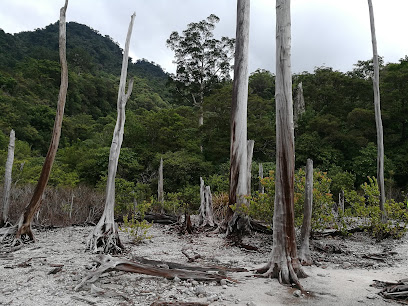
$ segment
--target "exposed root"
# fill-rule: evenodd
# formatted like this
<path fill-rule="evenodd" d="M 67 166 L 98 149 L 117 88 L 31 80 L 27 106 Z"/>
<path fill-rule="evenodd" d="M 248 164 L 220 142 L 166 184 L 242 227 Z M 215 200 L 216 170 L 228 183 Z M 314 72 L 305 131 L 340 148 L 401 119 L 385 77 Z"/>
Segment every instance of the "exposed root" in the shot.
<path fill-rule="evenodd" d="M 94 253 L 115 254 L 121 253 L 125 249 L 119 238 L 118 229 L 116 224 L 98 224 L 93 231 L 89 236 L 87 240 L 87 249 Z"/>
<path fill-rule="evenodd" d="M 24 244 L 35 241 L 34 237 L 30 227 L 29 232 L 25 231 L 23 227 L 18 228 L 18 224 L 15 225 L 10 227 L 5 227 L 0 229 L 0 243 L 7 247 L 7 245 L 11 249 L 15 249 L 15 248 L 23 245 Z"/>
<path fill-rule="evenodd" d="M 303 270 L 300 265 L 298 259 L 292 260 L 289 256 L 286 261 L 279 262 L 281 263 L 271 261 L 264 266 L 256 270 L 256 272 L 261 274 L 262 277 L 273 278 L 277 278 L 281 284 L 290 285 L 301 290 L 303 293 L 304 289 L 300 283 L 299 278 L 304 278 L 308 276 Z"/>
<path fill-rule="evenodd" d="M 250 233 L 251 231 L 251 226 L 249 217 L 245 215 L 242 215 L 236 212 L 235 211 L 231 218 L 227 221 L 225 221 L 226 229 L 226 235 L 229 236 L 233 235 L 236 236 L 243 236 Z"/>

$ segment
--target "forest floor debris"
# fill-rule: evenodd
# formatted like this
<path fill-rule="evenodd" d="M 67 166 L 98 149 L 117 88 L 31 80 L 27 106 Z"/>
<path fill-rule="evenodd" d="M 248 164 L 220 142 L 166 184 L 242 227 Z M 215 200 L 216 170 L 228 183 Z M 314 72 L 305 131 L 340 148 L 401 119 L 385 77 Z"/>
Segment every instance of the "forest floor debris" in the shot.
<path fill-rule="evenodd" d="M 280 285 L 276 279 L 267 279 L 255 277 L 252 271 L 267 262 L 272 246 L 271 235 L 256 233 L 243 239 L 243 244 L 253 246 L 258 249 L 250 250 L 231 245 L 222 235 L 211 232 L 205 232 L 181 235 L 170 225 L 154 224 L 148 234 L 154 237 L 138 245 L 133 245 L 127 235 L 121 232 L 121 239 L 127 248 L 125 253 L 116 257 L 120 259 L 133 260 L 142 258 L 151 264 L 161 265 L 166 268 L 173 264 L 220 267 L 229 267 L 225 271 L 228 277 L 238 281 L 206 282 L 189 279 L 185 280 L 176 277 L 170 280 L 165 278 L 121 271 L 104 272 L 95 282 L 86 284 L 77 291 L 73 290 L 86 276 L 96 270 L 97 266 L 94 262 L 97 255 L 85 251 L 85 241 L 93 227 L 79 227 L 53 228 L 43 230 L 35 229 L 37 242 L 11 252 L 0 248 L 0 305 L 177 305 L 371 305 L 391 305 L 398 304 L 379 295 L 381 289 L 371 286 L 375 280 L 393 283 L 408 277 L 408 239 L 407 235 L 401 240 L 388 239 L 378 242 L 365 233 L 357 232 L 346 238 L 326 236 L 311 241 L 314 265 L 304 268 L 309 277 L 300 281 L 309 294 L 297 296 L 296 289 Z M 187 249 L 201 255 L 190 264 L 182 251 Z"/>

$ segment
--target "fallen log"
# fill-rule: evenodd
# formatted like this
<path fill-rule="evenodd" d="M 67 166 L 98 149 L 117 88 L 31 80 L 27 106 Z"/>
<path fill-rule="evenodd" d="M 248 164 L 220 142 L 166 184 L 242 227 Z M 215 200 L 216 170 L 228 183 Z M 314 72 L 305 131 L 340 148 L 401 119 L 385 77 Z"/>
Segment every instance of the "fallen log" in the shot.
<path fill-rule="evenodd" d="M 152 302 L 151 306 L 206 306 L 210 305 L 208 303 L 192 302 L 167 302 L 157 301 L 153 303 Z"/>
<path fill-rule="evenodd" d="M 248 270 L 244 268 L 233 268 L 221 266 L 197 266 L 181 264 L 172 262 L 151 260 L 141 257 L 137 257 L 133 256 L 133 260 L 142 263 L 150 265 L 159 267 L 166 266 L 170 269 L 179 269 L 195 271 L 201 271 L 205 272 L 210 271 L 215 271 L 219 273 L 234 272 L 248 272 Z"/>
<path fill-rule="evenodd" d="M 177 278 L 183 280 L 193 279 L 199 281 L 215 281 L 219 282 L 223 279 L 227 279 L 234 282 L 237 282 L 222 274 L 210 273 L 202 271 L 193 271 L 181 269 L 172 269 L 165 267 L 159 267 L 141 263 L 135 262 L 125 259 L 116 258 L 109 255 L 103 255 L 101 254 L 93 260 L 101 265 L 96 270 L 89 273 L 75 288 L 76 291 L 81 288 L 86 283 L 93 283 L 104 273 L 112 270 L 136 273 L 162 277 L 169 279 L 173 279 Z"/>
<path fill-rule="evenodd" d="M 177 216 L 165 214 L 146 213 L 144 217 L 145 220 L 149 222 L 157 223 L 162 224 L 173 224 L 178 222 L 178 220 Z"/>

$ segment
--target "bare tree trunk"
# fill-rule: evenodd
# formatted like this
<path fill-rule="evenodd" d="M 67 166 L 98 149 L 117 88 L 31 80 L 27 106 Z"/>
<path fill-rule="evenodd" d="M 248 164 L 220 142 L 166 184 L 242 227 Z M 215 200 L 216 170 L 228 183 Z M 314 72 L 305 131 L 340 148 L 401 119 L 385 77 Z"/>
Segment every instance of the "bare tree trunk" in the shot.
<path fill-rule="evenodd" d="M 125 106 L 132 92 L 133 86 L 133 79 L 131 79 L 128 85 L 128 92 L 125 91 L 127 74 L 129 47 L 133 27 L 135 12 L 131 17 L 127 35 L 123 57 L 121 74 L 117 102 L 117 119 L 113 135 L 109 158 L 108 171 L 108 176 L 106 188 L 106 196 L 104 212 L 101 218 L 91 234 L 88 238 L 87 244 L 87 248 L 93 252 L 114 253 L 120 253 L 124 248 L 120 240 L 118 233 L 118 228 L 114 220 L 115 192 L 115 180 L 120 152 L 123 139 L 125 120 Z"/>
<path fill-rule="evenodd" d="M 311 257 L 310 249 L 309 244 L 309 240 L 311 228 L 311 224 L 313 201 L 313 162 L 311 159 L 307 159 L 306 172 L 305 198 L 303 213 L 303 222 L 301 230 L 301 247 L 299 253 L 299 259 L 302 265 L 312 265 L 313 261 Z"/>
<path fill-rule="evenodd" d="M 294 139 L 293 113 L 292 92 L 291 63 L 291 31 L 290 0 L 276 0 L 276 90 L 275 94 L 276 108 L 276 160 L 275 199 L 273 221 L 273 245 L 270 260 L 267 265 L 257 271 L 265 274 L 263 276 L 278 278 L 281 283 L 290 284 L 296 284 L 297 287 L 302 288 L 298 278 L 305 276 L 297 256 L 296 242 L 294 220 Z"/>
<path fill-rule="evenodd" d="M 251 195 L 251 190 L 252 168 L 252 164 L 254 145 L 254 140 L 248 140 L 247 143 L 247 194 L 250 195 Z"/>
<path fill-rule="evenodd" d="M 339 194 L 339 208 L 344 214 L 344 190 L 341 190 Z"/>
<path fill-rule="evenodd" d="M 210 186 L 205 186 L 204 181 L 200 176 L 200 196 L 201 202 L 199 210 L 199 226 L 207 226 L 213 227 L 215 223 L 214 222 L 213 210 L 212 203 L 212 197 L 211 193 Z"/>
<path fill-rule="evenodd" d="M 8 148 L 8 152 L 7 159 L 5 167 L 5 178 L 4 182 L 3 201 L 3 213 L 2 215 L 3 217 L 0 225 L 3 226 L 7 224 L 8 220 L 8 215 L 10 204 L 10 193 L 12 178 L 12 168 L 14 159 L 15 139 L 15 131 L 11 129 Z"/>
<path fill-rule="evenodd" d="M 372 0 L 368 0 L 370 19 L 372 42 L 373 54 L 374 76 L 373 81 L 374 101 L 375 113 L 377 136 L 377 179 L 380 195 L 380 203 L 379 203 L 382 214 L 382 221 L 385 222 L 386 220 L 386 214 L 384 208 L 385 198 L 384 175 L 384 156 L 383 133 L 383 129 L 381 115 L 380 99 L 379 78 L 379 65 L 377 49 L 377 44 L 375 30 L 374 16 L 372 4 Z"/>
<path fill-rule="evenodd" d="M 263 167 L 262 163 L 259 163 L 259 192 L 263 194 L 265 192 L 264 185 L 262 183 L 262 179 L 264 178 L 263 173 Z"/>
<path fill-rule="evenodd" d="M 158 184 L 158 201 L 161 205 L 163 211 L 164 205 L 164 196 L 163 179 L 163 160 L 161 157 L 159 169 Z"/>
<path fill-rule="evenodd" d="M 297 89 L 296 96 L 294 104 L 294 126 L 297 127 L 298 125 L 298 121 L 303 113 L 305 112 L 305 104 L 303 92 L 302 82 L 301 81 L 298 85 Z"/>
<path fill-rule="evenodd" d="M 248 217 L 242 213 L 242 206 L 247 205 L 245 197 L 248 193 L 247 186 L 247 110 L 248 84 L 248 55 L 250 11 L 250 0 L 237 0 L 237 7 L 236 44 L 235 54 L 233 94 L 231 109 L 231 134 L 230 157 L 230 172 L 229 205 L 236 205 L 235 213 L 229 208 L 226 215 L 227 234 L 241 234 L 250 230 L 250 225 Z"/>
<path fill-rule="evenodd" d="M 41 204 L 43 193 L 46 188 L 58 147 L 61 133 L 61 129 L 68 86 L 68 71 L 66 57 L 66 13 L 68 2 L 68 0 L 66 0 L 64 7 L 62 7 L 60 11 L 59 34 L 59 53 L 61 65 L 61 83 L 59 92 L 57 108 L 51 141 L 43 166 L 39 179 L 30 202 L 26 207 L 15 227 L 10 228 L 5 232 L 1 231 L 2 238 L 0 240 L 3 241 L 8 236 L 15 235 L 16 241 L 29 240 L 35 240 L 31 227 L 32 221 Z"/>

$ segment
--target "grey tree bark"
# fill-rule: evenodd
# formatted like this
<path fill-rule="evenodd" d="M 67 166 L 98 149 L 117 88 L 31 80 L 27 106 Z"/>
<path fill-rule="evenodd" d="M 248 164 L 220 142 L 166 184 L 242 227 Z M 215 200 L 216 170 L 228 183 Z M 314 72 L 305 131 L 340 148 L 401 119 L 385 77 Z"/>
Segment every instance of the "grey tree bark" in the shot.
<path fill-rule="evenodd" d="M 200 199 L 201 201 L 199 211 L 199 226 L 207 226 L 214 227 L 215 224 L 214 219 L 212 203 L 212 196 L 210 188 L 210 186 L 205 186 L 204 181 L 200 176 Z"/>
<path fill-rule="evenodd" d="M 343 213 L 344 211 L 344 203 L 345 199 L 344 194 L 344 190 L 341 190 L 339 194 L 339 208 Z"/>
<path fill-rule="evenodd" d="M 66 13 L 68 2 L 68 0 L 66 0 L 64 5 L 60 10 L 59 33 L 59 54 L 61 66 L 61 81 L 59 93 L 55 120 L 50 144 L 42 169 L 39 179 L 30 202 L 25 208 L 16 226 L 8 228 L 4 231 L 0 231 L 0 242 L 5 240 L 9 236 L 15 235 L 14 243 L 25 241 L 35 241 L 31 226 L 32 221 L 42 202 L 42 198 L 45 188 L 46 188 L 58 147 L 61 133 L 61 129 L 68 86 L 68 70 L 66 58 Z"/>
<path fill-rule="evenodd" d="M 291 59 L 291 27 L 290 0 L 276 0 L 276 88 L 275 96 L 276 110 L 276 160 L 275 197 L 273 221 L 273 245 L 270 260 L 265 266 L 257 271 L 268 277 L 278 278 L 281 283 L 288 284 L 296 284 L 297 288 L 302 288 L 298 278 L 307 276 L 303 271 L 297 256 L 296 242 L 294 220 L 294 169 L 295 163 L 294 156 L 294 136 L 292 90 Z"/>
<path fill-rule="evenodd" d="M 385 222 L 386 218 L 386 214 L 384 208 L 385 198 L 384 175 L 384 156 L 383 133 L 383 129 L 381 115 L 380 99 L 379 78 L 379 65 L 375 29 L 374 14 L 373 10 L 372 1 L 368 0 L 371 30 L 373 57 L 374 74 L 373 81 L 374 100 L 375 116 L 377 136 L 377 178 L 378 186 L 380 194 L 380 209 L 382 213 L 382 221 Z"/>
<path fill-rule="evenodd" d="M 118 227 L 114 219 L 115 193 L 115 180 L 120 152 L 123 139 L 125 120 L 125 106 L 132 92 L 133 86 L 133 78 L 128 85 L 128 92 L 125 91 L 127 74 L 129 47 L 133 27 L 135 12 L 131 17 L 127 35 L 123 57 L 121 74 L 117 102 L 117 119 L 113 135 L 109 158 L 108 171 L 108 176 L 106 188 L 106 196 L 104 212 L 95 228 L 88 238 L 87 244 L 87 248 L 93 252 L 114 253 L 120 253 L 124 248 L 120 240 L 118 233 Z"/>
<path fill-rule="evenodd" d="M 263 194 L 265 191 L 264 186 L 261 182 L 264 177 L 263 174 L 263 164 L 261 163 L 259 163 L 259 174 L 258 172 L 259 180 L 259 192 Z"/>
<path fill-rule="evenodd" d="M 158 202 L 161 203 L 161 206 L 163 210 L 164 201 L 164 197 L 163 172 L 163 160 L 161 157 L 159 169 L 158 186 Z"/>
<path fill-rule="evenodd" d="M 311 159 L 307 159 L 306 170 L 305 196 L 305 200 L 303 210 L 303 222 L 301 230 L 301 246 L 299 252 L 299 259 L 302 265 L 312 265 L 313 261 L 311 257 L 309 242 L 309 240 L 311 229 L 312 210 L 313 202 L 313 162 Z"/>
<path fill-rule="evenodd" d="M 234 234 L 241 234 L 249 231 L 250 227 L 249 218 L 241 212 L 242 205 L 247 205 L 245 197 L 248 193 L 247 186 L 247 109 L 248 83 L 248 56 L 249 34 L 250 12 L 250 0 L 237 0 L 237 7 L 236 42 L 234 70 L 233 95 L 231 109 L 231 133 L 230 156 L 230 170 L 229 205 L 236 205 L 237 209 L 233 212 L 230 207 L 227 212 L 225 223 L 227 226 L 227 235 Z"/>
<path fill-rule="evenodd" d="M 5 168 L 4 190 L 3 193 L 3 209 L 1 226 L 7 225 L 8 221 L 8 216 L 10 204 L 10 193 L 12 178 L 12 168 L 14 159 L 15 139 L 15 131 L 11 129 L 8 148 L 8 153 Z"/>
<path fill-rule="evenodd" d="M 250 195 L 251 193 L 251 186 L 252 172 L 251 174 L 252 168 L 252 164 L 254 145 L 254 140 L 248 140 L 247 143 L 247 185 L 247 194 Z"/>
<path fill-rule="evenodd" d="M 305 103 L 304 99 L 302 82 L 301 81 L 298 85 L 296 93 L 296 97 L 294 103 L 294 123 L 295 129 L 298 125 L 298 121 L 303 113 L 305 112 Z"/>

